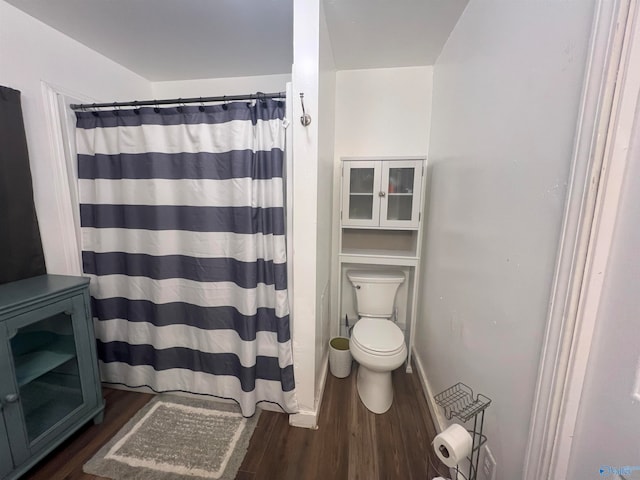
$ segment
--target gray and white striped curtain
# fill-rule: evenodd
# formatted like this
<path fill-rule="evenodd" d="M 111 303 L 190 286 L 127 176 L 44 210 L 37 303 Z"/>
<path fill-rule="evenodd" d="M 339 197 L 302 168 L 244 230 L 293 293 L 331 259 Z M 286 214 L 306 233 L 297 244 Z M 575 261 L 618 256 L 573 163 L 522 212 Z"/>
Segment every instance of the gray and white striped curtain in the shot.
<path fill-rule="evenodd" d="M 294 384 L 287 290 L 283 171 L 284 155 L 284 102 L 261 100 L 255 103 L 238 102 L 225 105 L 176 107 L 77 113 L 77 138 L 83 269 L 91 279 L 91 291 L 102 381 L 133 386 L 147 386 L 156 391 L 184 391 L 237 400 L 245 416 L 253 415 L 257 402 L 266 401 L 280 405 L 286 412 L 297 412 Z"/>

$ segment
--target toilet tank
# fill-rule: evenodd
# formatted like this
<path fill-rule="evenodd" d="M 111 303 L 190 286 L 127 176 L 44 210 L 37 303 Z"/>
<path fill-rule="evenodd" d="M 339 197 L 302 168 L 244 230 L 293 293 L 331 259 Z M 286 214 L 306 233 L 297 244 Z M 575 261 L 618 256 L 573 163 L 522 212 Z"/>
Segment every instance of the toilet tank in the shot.
<path fill-rule="evenodd" d="M 393 312 L 395 297 L 398 289 L 405 279 L 404 273 L 400 271 L 347 270 L 347 277 L 355 289 L 358 315 L 363 316 L 390 318 Z"/>

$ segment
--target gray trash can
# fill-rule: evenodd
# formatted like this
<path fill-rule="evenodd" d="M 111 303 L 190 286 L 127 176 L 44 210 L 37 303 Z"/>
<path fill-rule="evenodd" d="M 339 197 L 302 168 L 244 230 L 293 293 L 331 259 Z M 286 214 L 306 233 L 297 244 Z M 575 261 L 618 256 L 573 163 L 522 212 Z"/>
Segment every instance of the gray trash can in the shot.
<path fill-rule="evenodd" d="M 352 357 L 349 348 L 349 338 L 345 337 L 333 337 L 329 343 L 329 360 L 330 370 L 333 375 L 338 378 L 344 378 L 350 375 L 352 363 Z"/>

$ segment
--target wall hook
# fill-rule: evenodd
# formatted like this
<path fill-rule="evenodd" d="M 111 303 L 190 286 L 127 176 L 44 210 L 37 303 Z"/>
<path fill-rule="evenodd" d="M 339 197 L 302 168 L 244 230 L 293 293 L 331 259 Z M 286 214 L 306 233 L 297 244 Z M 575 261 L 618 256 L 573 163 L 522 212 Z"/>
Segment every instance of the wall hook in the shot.
<path fill-rule="evenodd" d="M 306 113 L 303 99 L 304 97 L 304 93 L 300 93 L 300 97 L 303 115 L 300 118 L 302 125 L 306 127 L 306 126 L 310 125 L 311 121 L 311 117 L 310 115 Z"/>

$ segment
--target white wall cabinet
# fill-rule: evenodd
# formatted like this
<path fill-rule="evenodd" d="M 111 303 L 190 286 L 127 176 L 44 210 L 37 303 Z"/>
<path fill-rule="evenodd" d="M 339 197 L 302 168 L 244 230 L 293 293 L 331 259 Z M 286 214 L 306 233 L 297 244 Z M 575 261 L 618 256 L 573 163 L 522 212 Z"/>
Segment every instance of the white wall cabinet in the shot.
<path fill-rule="evenodd" d="M 424 161 L 415 159 L 372 160 L 368 159 L 344 159 L 343 163 L 342 182 L 342 208 L 341 212 L 342 226 L 366 228 L 418 229 L 420 220 L 422 179 L 424 172 Z"/>
<path fill-rule="evenodd" d="M 342 158 L 341 218 L 339 240 L 338 273 L 339 313 L 341 322 L 340 335 L 347 335 L 346 317 L 354 321 L 357 317 L 355 294 L 345 273 L 350 269 L 401 270 L 405 275 L 405 282 L 400 286 L 396 299 L 396 314 L 394 319 L 404 332 L 409 352 L 416 319 L 422 222 L 422 213 L 425 183 L 426 161 L 425 157 L 413 157 L 355 158 Z M 410 352 L 406 369 L 410 371 Z"/>

